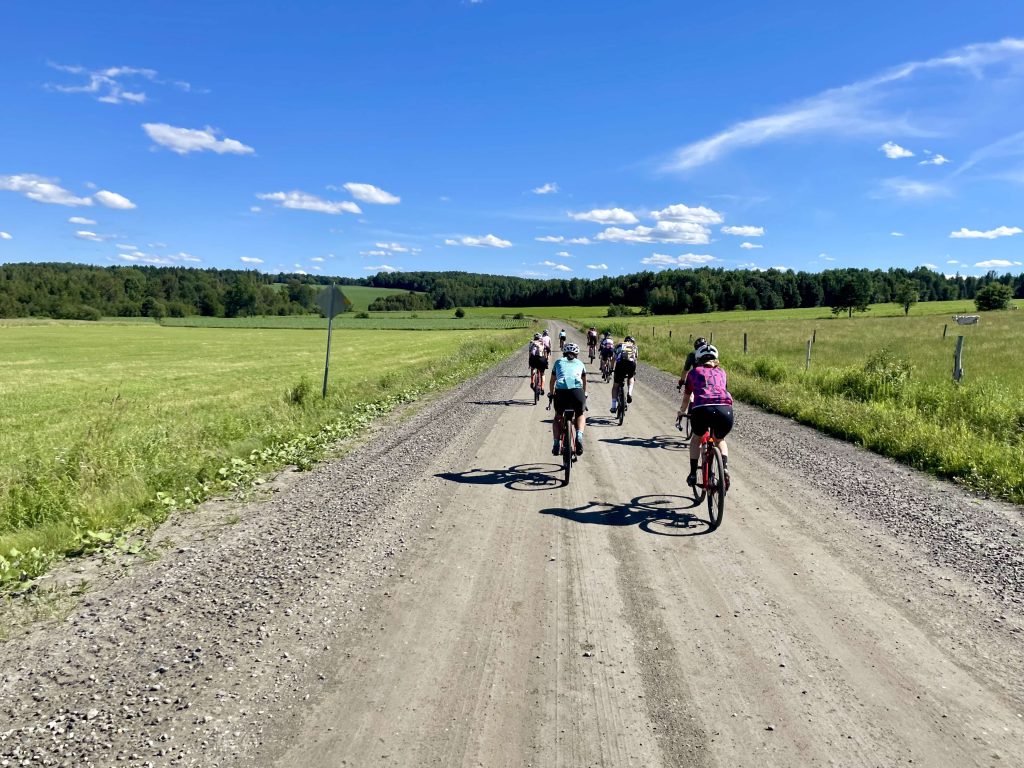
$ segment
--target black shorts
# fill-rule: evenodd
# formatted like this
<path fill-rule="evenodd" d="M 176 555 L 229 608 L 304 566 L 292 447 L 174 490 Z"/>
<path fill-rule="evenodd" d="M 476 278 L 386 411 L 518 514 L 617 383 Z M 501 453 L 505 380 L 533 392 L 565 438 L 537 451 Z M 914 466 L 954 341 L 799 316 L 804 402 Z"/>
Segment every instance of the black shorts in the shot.
<path fill-rule="evenodd" d="M 611 359 L 614 355 L 614 350 L 599 349 L 601 361 Z"/>
<path fill-rule="evenodd" d="M 636 370 L 636 361 L 629 361 L 621 360 L 616 363 L 614 374 L 614 381 L 617 383 L 622 383 L 626 378 L 635 376 Z"/>
<path fill-rule="evenodd" d="M 584 412 L 586 399 L 583 388 L 575 389 L 556 389 L 553 403 L 557 414 L 561 414 L 566 408 L 573 408 L 578 416 Z"/>
<path fill-rule="evenodd" d="M 690 408 L 690 419 L 694 436 L 701 436 L 710 429 L 715 439 L 722 439 L 726 437 L 733 427 L 734 419 L 732 406 L 724 405 L 710 405 Z"/>
<path fill-rule="evenodd" d="M 542 371 L 546 370 L 548 366 L 548 362 L 546 358 L 542 356 L 531 356 L 529 358 L 529 365 L 531 369 L 538 369 Z"/>

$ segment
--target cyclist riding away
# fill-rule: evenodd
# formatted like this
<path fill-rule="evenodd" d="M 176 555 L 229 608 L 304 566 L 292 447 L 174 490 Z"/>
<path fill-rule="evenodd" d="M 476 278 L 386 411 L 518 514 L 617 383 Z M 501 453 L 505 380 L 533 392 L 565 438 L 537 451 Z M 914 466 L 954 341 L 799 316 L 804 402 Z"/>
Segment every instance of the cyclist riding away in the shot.
<path fill-rule="evenodd" d="M 586 419 L 585 412 L 587 383 L 585 366 L 577 357 L 579 353 L 579 345 L 568 341 L 563 348 L 563 357 L 553 365 L 549 385 L 549 397 L 552 397 L 557 417 L 553 421 L 553 438 L 552 455 L 556 456 L 560 455 L 561 417 L 567 406 L 575 410 L 576 437 L 576 454 L 583 455 L 583 436 Z"/>
<path fill-rule="evenodd" d="M 590 357 L 595 357 L 595 351 L 598 341 L 598 332 L 595 326 L 591 326 L 587 332 L 588 345 L 588 349 Z"/>
<path fill-rule="evenodd" d="M 688 372 L 685 379 L 684 404 L 692 394 L 693 400 L 690 410 L 693 437 L 689 445 L 690 473 L 687 478 L 687 485 L 695 486 L 701 437 L 710 429 L 717 442 L 722 454 L 726 488 L 729 482 L 727 445 L 724 439 L 733 427 L 733 399 L 727 388 L 726 373 L 719 363 L 718 351 L 714 346 L 707 344 L 695 351 L 697 365 Z"/>
<path fill-rule="evenodd" d="M 545 350 L 545 358 L 548 359 L 550 358 L 551 346 L 551 340 L 547 329 L 542 330 L 542 340 L 544 344 Z"/>
<path fill-rule="evenodd" d="M 564 351 L 564 346 L 566 342 L 566 332 L 564 328 L 560 330 L 558 338 L 559 338 L 559 346 L 560 350 Z"/>
<path fill-rule="evenodd" d="M 618 404 L 618 398 L 622 395 L 624 382 L 629 381 L 625 391 L 627 404 L 632 402 L 632 394 L 638 356 L 638 347 L 632 336 L 626 336 L 622 343 L 615 348 L 614 369 L 614 381 L 612 389 L 612 400 L 610 412 L 616 413 Z"/>
<path fill-rule="evenodd" d="M 707 340 L 703 337 L 698 337 L 694 342 L 694 349 L 687 354 L 677 388 L 681 388 L 684 384 L 688 372 L 697 366 L 696 351 L 707 344 Z M 689 411 L 690 400 L 685 397 L 677 413 L 676 426 L 678 428 L 684 415 Z"/>
<path fill-rule="evenodd" d="M 529 347 L 529 363 L 531 378 L 531 388 L 537 391 L 543 392 L 543 375 L 548 366 L 547 351 L 540 333 L 535 333 Z"/>
<path fill-rule="evenodd" d="M 610 333 L 606 331 L 600 343 L 599 350 L 602 375 L 606 370 L 610 371 L 613 364 L 613 359 L 615 352 L 615 345 Z"/>

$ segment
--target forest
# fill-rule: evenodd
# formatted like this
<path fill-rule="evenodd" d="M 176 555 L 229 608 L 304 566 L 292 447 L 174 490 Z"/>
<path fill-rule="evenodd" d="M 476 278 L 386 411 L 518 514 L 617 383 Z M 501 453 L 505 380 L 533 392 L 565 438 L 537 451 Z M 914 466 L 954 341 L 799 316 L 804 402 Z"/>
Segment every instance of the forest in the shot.
<path fill-rule="evenodd" d="M 393 310 L 487 306 L 504 307 L 626 305 L 653 314 L 703 313 L 718 310 L 830 307 L 836 312 L 864 311 L 870 303 L 896 302 L 908 307 L 919 301 L 974 299 L 978 291 L 995 282 L 1007 287 L 1015 298 L 1024 298 L 1024 274 L 944 275 L 926 268 L 877 270 L 841 269 L 813 272 L 730 270 L 709 268 L 651 271 L 592 279 L 538 279 L 459 272 L 396 272 L 351 279 L 315 275 L 267 274 L 253 271 L 142 266 L 94 266 L 71 263 L 18 263 L 0 265 L 0 317 L 40 317 L 93 320 L 106 316 L 162 318 L 196 315 L 223 317 L 317 313 L 315 298 L 320 287 L 332 283 L 402 289 L 424 295 L 381 299 L 374 309 Z"/>

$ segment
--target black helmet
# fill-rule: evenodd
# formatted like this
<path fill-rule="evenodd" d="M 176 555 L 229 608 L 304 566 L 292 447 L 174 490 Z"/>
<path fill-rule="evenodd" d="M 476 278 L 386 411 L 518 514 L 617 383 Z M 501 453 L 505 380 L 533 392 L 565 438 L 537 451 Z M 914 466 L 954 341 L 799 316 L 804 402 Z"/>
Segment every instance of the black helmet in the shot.
<path fill-rule="evenodd" d="M 630 342 L 635 343 L 635 339 L 631 336 L 627 336 L 624 338 L 624 342 Z"/>
<path fill-rule="evenodd" d="M 703 337 L 698 337 L 694 342 L 694 350 L 696 350 L 703 346 L 707 345 L 707 340 Z"/>

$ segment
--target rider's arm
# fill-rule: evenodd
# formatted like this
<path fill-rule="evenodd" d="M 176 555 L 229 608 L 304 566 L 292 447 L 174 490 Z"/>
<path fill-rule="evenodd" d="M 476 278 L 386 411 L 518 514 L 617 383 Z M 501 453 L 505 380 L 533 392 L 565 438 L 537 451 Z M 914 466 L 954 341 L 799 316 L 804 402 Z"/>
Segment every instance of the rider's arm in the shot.
<path fill-rule="evenodd" d="M 582 385 L 582 389 L 586 397 L 587 391 L 587 376 L 585 370 L 581 375 Z"/>

